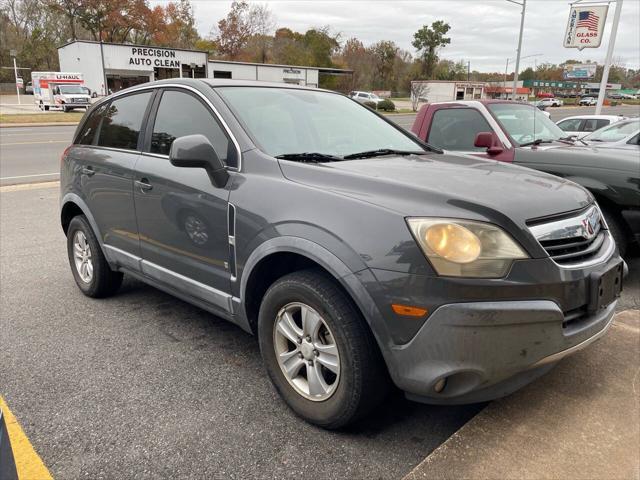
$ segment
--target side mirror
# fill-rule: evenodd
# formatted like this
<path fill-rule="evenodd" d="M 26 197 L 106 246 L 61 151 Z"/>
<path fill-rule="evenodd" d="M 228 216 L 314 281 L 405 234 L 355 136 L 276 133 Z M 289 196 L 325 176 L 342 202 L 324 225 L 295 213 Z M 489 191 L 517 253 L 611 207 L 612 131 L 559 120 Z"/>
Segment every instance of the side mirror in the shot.
<path fill-rule="evenodd" d="M 169 157 L 171 164 L 177 167 L 192 168 L 201 168 L 205 169 L 213 185 L 220 188 L 225 186 L 229 180 L 229 175 L 223 163 L 217 155 L 211 143 L 204 135 L 198 134 L 176 138 L 173 142 L 170 150 Z"/>
<path fill-rule="evenodd" d="M 479 147 L 483 147 L 487 149 L 487 154 L 493 156 L 502 153 L 504 149 L 501 144 L 495 133 L 491 132 L 481 132 L 476 135 L 474 146 Z"/>

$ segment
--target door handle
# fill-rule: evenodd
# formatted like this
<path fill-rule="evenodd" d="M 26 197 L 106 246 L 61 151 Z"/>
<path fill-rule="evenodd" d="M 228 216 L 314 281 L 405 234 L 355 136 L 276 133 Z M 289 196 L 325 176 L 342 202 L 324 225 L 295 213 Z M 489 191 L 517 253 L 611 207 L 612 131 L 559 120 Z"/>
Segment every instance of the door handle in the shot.
<path fill-rule="evenodd" d="M 135 184 L 139 187 L 142 192 L 148 191 L 153 189 L 153 187 L 146 178 L 143 178 L 140 180 L 135 181 Z"/>
<path fill-rule="evenodd" d="M 96 173 L 93 169 L 93 168 L 89 166 L 87 167 L 83 167 L 81 171 L 82 174 L 90 177 L 94 175 Z"/>

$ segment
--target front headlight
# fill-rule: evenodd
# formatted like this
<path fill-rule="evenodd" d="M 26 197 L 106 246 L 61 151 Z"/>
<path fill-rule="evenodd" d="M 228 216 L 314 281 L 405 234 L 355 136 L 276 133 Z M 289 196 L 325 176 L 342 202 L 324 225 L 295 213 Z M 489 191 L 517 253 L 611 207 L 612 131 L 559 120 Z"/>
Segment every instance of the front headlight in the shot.
<path fill-rule="evenodd" d="M 481 222 L 451 219 L 425 218 L 408 218 L 407 223 L 415 238 L 418 243 L 438 274 L 446 276 L 492 278 L 499 278 L 505 276 L 514 260 L 529 257 L 524 251 L 510 236 L 497 226 Z"/>

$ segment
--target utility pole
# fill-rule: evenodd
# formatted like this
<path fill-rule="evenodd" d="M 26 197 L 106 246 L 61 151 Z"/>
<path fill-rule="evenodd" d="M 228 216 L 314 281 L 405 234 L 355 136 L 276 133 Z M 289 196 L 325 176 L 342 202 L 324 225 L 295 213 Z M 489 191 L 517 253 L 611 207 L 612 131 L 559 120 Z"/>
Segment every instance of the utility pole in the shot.
<path fill-rule="evenodd" d="M 16 50 L 10 50 L 10 55 L 12 56 L 13 62 L 13 66 L 15 78 L 16 91 L 18 100 L 18 104 L 21 104 L 19 88 L 18 83 L 18 68 L 16 62 L 16 57 L 17 53 Z"/>
<path fill-rule="evenodd" d="M 609 41 L 605 63 L 603 69 L 597 103 L 595 113 L 598 116 L 601 112 L 606 93 L 606 88 L 608 81 L 613 52 L 620 18 L 623 0 L 616 0 L 616 7 L 612 26 L 611 35 Z"/>
<path fill-rule="evenodd" d="M 467 66 L 467 80 L 469 83 L 470 79 L 470 61 L 468 61 Z"/>
<path fill-rule="evenodd" d="M 506 0 L 522 7 L 521 14 L 520 28 L 515 69 L 514 76 L 512 95 L 512 100 L 516 100 L 516 95 L 518 79 L 518 74 L 520 62 L 521 50 L 523 34 L 524 23 L 526 6 L 526 0 L 522 0 L 522 3 L 514 0 Z"/>

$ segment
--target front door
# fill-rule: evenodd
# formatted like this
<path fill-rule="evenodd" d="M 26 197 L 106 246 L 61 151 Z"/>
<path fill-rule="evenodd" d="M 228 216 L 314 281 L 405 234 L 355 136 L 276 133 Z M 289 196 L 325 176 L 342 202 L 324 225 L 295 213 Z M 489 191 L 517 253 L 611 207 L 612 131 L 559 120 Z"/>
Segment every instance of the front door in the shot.
<path fill-rule="evenodd" d="M 142 258 L 142 270 L 148 276 L 226 310 L 230 304 L 229 242 L 227 220 L 229 189 L 214 187 L 204 169 L 175 167 L 170 163 L 168 155 L 173 140 L 186 135 L 201 134 L 208 138 L 221 159 L 226 159 L 229 140 L 204 101 L 191 91 L 175 88 L 166 88 L 156 100 L 155 117 L 151 117 L 147 132 L 147 144 L 135 167 L 134 195 Z"/>

